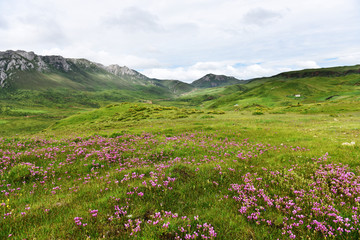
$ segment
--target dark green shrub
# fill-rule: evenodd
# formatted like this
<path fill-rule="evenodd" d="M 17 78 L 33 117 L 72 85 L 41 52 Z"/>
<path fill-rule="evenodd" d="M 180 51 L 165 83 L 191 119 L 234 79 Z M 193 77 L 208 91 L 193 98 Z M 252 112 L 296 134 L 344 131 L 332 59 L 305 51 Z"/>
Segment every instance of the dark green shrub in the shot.
<path fill-rule="evenodd" d="M 16 165 L 9 171 L 8 176 L 8 178 L 10 182 L 19 182 L 27 180 L 31 177 L 31 173 L 29 170 L 29 166 L 28 166 L 21 163 Z"/>
<path fill-rule="evenodd" d="M 263 111 L 257 110 L 251 114 L 254 115 L 262 115 L 265 113 L 261 112 Z"/>

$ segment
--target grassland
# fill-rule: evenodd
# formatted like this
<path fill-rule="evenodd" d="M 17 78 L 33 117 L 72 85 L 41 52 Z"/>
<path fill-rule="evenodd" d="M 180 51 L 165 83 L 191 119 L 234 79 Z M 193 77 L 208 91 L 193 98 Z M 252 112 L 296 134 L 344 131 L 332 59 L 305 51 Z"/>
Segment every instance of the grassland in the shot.
<path fill-rule="evenodd" d="M 342 73 L 353 69 L 334 69 L 337 76 L 327 76 L 328 72 L 302 72 L 262 79 L 239 85 L 194 91 L 175 99 L 164 94 L 155 99 L 156 91 L 148 88 L 147 94 L 140 92 L 103 91 L 99 92 L 33 91 L 26 90 L 14 92 L 2 97 L 0 111 L 0 238 L 29 239 L 278 239 L 360 239 L 360 146 L 359 75 Z M 154 104 L 146 104 L 145 100 L 151 100 Z M 295 74 L 307 77 L 300 79 Z"/>
<path fill-rule="evenodd" d="M 0 222 L 0 238 L 75 239 L 98 238 L 117 239 L 198 239 L 275 239 L 302 238 L 321 239 L 327 237 L 359 239 L 358 209 L 359 205 L 359 124 L 360 112 L 304 113 L 292 111 L 276 114 L 266 111 L 257 116 L 252 109 L 232 111 L 186 109 L 139 103 L 121 103 L 82 113 L 60 120 L 40 133 L 9 137 L 0 139 L 1 183 L 0 211 L 3 216 Z M 32 114 L 49 114 L 44 109 Z"/>

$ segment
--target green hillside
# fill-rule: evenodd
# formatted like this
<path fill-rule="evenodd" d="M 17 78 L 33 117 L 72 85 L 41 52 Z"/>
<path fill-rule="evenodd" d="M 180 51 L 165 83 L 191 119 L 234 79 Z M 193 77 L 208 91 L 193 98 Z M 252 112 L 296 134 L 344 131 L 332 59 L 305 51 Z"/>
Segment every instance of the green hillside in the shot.
<path fill-rule="evenodd" d="M 357 110 L 357 103 L 360 99 L 360 74 L 354 73 L 348 71 L 355 71 L 356 67 L 349 67 L 335 68 L 338 72 L 333 76 L 324 77 L 320 76 L 308 76 L 315 72 L 315 70 L 306 70 L 295 72 L 281 74 L 268 78 L 255 79 L 245 84 L 235 85 L 221 88 L 211 89 L 207 89 L 184 96 L 178 100 L 191 102 L 191 100 L 198 99 L 197 104 L 201 104 L 208 108 L 221 108 L 229 110 L 239 110 L 259 106 L 265 108 L 278 108 L 288 111 L 292 111 L 291 107 L 296 106 L 301 108 L 295 111 L 316 111 L 316 104 L 333 104 L 335 108 L 346 110 Z M 323 69 L 316 72 L 334 72 L 333 69 Z"/>
<path fill-rule="evenodd" d="M 333 77 L 344 76 L 350 74 L 360 74 L 360 65 L 357 65 L 353 66 L 343 66 L 326 68 L 312 69 L 306 69 L 298 71 L 293 71 L 281 73 L 275 76 L 276 77 L 298 78 L 311 77 L 317 77 L 315 76 L 324 77 Z"/>
<path fill-rule="evenodd" d="M 170 90 L 170 92 L 176 96 L 193 91 L 194 90 L 194 86 L 190 84 L 182 82 L 178 80 L 163 80 L 153 79 L 154 82 L 159 86 L 165 87 Z"/>
<path fill-rule="evenodd" d="M 89 131 L 111 128 L 124 128 L 124 127 L 140 121 L 144 121 L 150 123 L 154 120 L 171 120 L 189 118 L 198 117 L 202 114 L 207 114 L 202 111 L 194 109 L 189 109 L 173 107 L 169 107 L 157 105 L 141 103 L 132 103 L 122 102 L 124 103 L 112 104 L 102 108 L 83 113 L 76 114 L 70 117 L 57 122 L 49 128 L 52 130 L 59 130 L 66 131 L 75 127 L 77 130 L 81 129 L 84 131 Z"/>

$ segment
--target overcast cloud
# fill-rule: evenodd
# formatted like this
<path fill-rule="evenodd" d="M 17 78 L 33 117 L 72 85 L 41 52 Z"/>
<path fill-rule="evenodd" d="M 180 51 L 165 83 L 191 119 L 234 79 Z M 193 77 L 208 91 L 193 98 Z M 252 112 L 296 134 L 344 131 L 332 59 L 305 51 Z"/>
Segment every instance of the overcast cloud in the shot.
<path fill-rule="evenodd" d="M 164 79 L 177 79 L 190 82 L 199 78 L 208 73 L 231 75 L 241 79 L 273 75 L 283 71 L 310 68 L 360 64 L 360 5 L 358 0 L 305 0 L 299 1 L 277 0 L 178 0 L 167 1 L 163 0 L 31 0 L 0 0 L 0 51 L 21 49 L 43 55 L 60 55 L 70 58 L 84 58 L 107 65 L 112 64 L 126 65 L 149 76 Z"/>

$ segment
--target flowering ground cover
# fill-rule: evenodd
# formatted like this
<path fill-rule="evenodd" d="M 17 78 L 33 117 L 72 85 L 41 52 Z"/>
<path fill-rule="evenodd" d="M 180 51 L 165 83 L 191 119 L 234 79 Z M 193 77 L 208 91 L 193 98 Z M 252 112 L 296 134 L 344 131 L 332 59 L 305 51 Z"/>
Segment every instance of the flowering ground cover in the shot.
<path fill-rule="evenodd" d="M 321 239 L 326 238 L 359 239 L 360 166 L 359 131 L 359 113 L 319 114 L 314 115 L 292 113 L 255 115 L 251 112 L 225 112 L 218 110 L 199 110 L 143 104 L 122 103 L 79 114 L 55 123 L 45 131 L 30 135 L 16 135 L 12 137 L 0 137 L 0 239 L 98 239 L 102 238 L 111 239 Z M 30 125 L 34 119 L 26 118 Z M 19 131 L 27 126 L 20 124 Z"/>
<path fill-rule="evenodd" d="M 321 239 L 328 237 L 343 239 L 359 239 L 360 175 L 357 163 L 346 164 L 346 159 L 335 159 L 341 153 L 315 151 L 312 147 L 286 143 L 262 142 L 261 136 L 248 138 L 249 131 L 236 131 L 230 127 L 224 127 L 217 130 L 205 130 L 177 131 L 165 133 L 161 131 L 84 136 L 56 138 L 34 136 L 26 138 L 0 138 L 0 238 L 29 239 L 84 239 L 88 238 L 127 239 L 281 239 Z M 360 153 L 357 145 L 339 146 L 346 152 Z"/>

